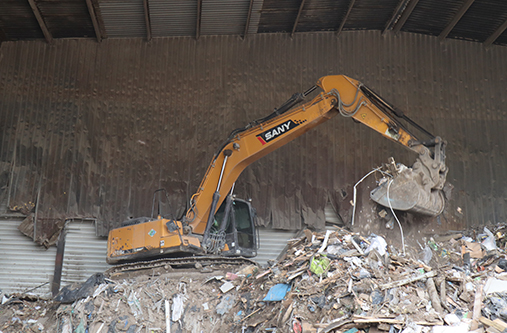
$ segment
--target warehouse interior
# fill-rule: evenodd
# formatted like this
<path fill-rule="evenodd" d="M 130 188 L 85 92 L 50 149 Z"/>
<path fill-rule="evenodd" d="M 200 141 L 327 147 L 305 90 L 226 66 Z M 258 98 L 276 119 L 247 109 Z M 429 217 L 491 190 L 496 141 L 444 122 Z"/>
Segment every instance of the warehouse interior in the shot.
<path fill-rule="evenodd" d="M 425 128 L 447 141 L 448 195 L 444 213 L 422 225 L 429 230 L 454 230 L 504 222 L 507 218 L 507 139 L 506 135 L 507 3 L 488 0 L 322 0 L 191 0 L 7 0 L 0 2 L 0 214 L 5 221 L 23 221 L 24 231 L 34 243 L 54 248 L 63 229 L 72 221 L 93 221 L 95 236 L 102 238 L 128 218 L 151 215 L 155 190 L 167 189 L 161 210 L 176 217 L 185 212 L 217 148 L 231 131 L 271 113 L 295 93 L 305 91 L 326 75 L 344 74 L 362 82 Z M 409 166 L 414 162 L 414 154 L 362 125 L 337 116 L 249 166 L 236 182 L 235 193 L 240 197 L 253 200 L 260 226 L 294 233 L 306 227 L 324 230 L 329 208 L 342 224 L 351 224 L 354 185 L 371 170 L 387 162 L 388 156 Z M 384 229 L 368 196 L 375 183 L 373 176 L 359 186 L 355 226 Z M 405 215 L 405 223 L 417 227 L 418 220 Z"/>

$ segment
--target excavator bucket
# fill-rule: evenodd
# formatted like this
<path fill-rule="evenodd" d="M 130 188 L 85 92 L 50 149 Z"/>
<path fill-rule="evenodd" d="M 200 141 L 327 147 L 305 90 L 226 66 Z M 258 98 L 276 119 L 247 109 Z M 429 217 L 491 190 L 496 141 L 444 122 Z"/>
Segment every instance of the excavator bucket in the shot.
<path fill-rule="evenodd" d="M 374 201 L 383 206 L 397 210 L 409 212 L 433 217 L 441 214 L 445 206 L 445 197 L 442 190 L 445 183 L 448 170 L 445 164 L 445 142 L 438 137 L 434 139 L 435 148 L 433 153 L 426 147 L 422 145 L 415 147 L 419 152 L 419 156 L 413 166 L 409 168 L 404 165 L 395 163 L 392 157 L 388 161 L 386 174 L 390 174 L 390 177 L 384 177 L 379 186 L 370 192 L 370 198 Z"/>
<path fill-rule="evenodd" d="M 415 173 L 410 167 L 401 172 L 395 177 L 387 179 L 383 184 L 371 191 L 370 196 L 372 200 L 383 206 L 397 210 L 429 216 L 436 216 L 442 213 L 445 203 L 445 199 L 442 190 L 434 190 L 422 184 L 420 175 Z"/>

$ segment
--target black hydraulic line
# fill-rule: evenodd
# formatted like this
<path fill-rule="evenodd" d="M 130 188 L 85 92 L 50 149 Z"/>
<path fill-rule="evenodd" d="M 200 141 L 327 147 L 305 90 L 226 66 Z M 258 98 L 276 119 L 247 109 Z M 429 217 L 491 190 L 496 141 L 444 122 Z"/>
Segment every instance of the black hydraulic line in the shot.
<path fill-rule="evenodd" d="M 214 222 L 214 213 L 216 209 L 220 196 L 220 195 L 218 191 L 214 192 L 210 209 L 210 211 L 207 222 L 202 243 L 205 247 L 211 231 L 211 228 Z"/>
<path fill-rule="evenodd" d="M 203 234 L 203 239 L 202 244 L 207 245 L 206 243 L 208 239 L 214 220 L 215 213 L 220 196 L 219 192 L 220 190 L 222 179 L 227 160 L 230 155 L 231 157 L 232 151 L 228 149 L 223 151 L 224 156 L 224 160 L 223 162 L 221 171 L 216 190 L 213 195 L 210 211 L 208 217 L 204 235 Z"/>
<path fill-rule="evenodd" d="M 306 97 L 307 96 L 312 92 L 318 88 L 319 87 L 315 85 L 313 86 L 303 93 L 303 97 Z"/>
<path fill-rule="evenodd" d="M 436 137 L 418 124 L 405 115 L 404 114 L 402 118 L 408 122 L 410 124 L 416 128 L 420 131 L 424 133 L 432 138 L 434 138 Z"/>
<path fill-rule="evenodd" d="M 246 126 L 241 128 L 237 128 L 232 131 L 231 132 L 226 140 L 220 145 L 215 154 L 215 158 L 219 155 L 223 148 L 238 134 L 245 131 L 249 128 L 258 124 L 269 120 L 277 116 L 286 112 L 295 106 L 301 103 L 305 98 L 307 96 L 316 89 L 319 88 L 315 85 L 310 88 L 302 93 L 294 93 L 291 97 L 272 113 L 260 119 L 254 121 L 250 123 Z"/>
<path fill-rule="evenodd" d="M 385 112 L 389 114 L 405 120 L 411 125 L 423 133 L 427 135 L 433 139 L 436 137 L 421 126 L 405 115 L 403 111 L 399 108 L 395 107 L 389 103 L 384 99 L 377 94 L 371 89 L 366 86 L 361 85 L 361 91 L 378 107 Z"/>
<path fill-rule="evenodd" d="M 232 197 L 232 193 L 231 193 L 226 197 L 225 202 L 225 209 L 223 218 L 221 222 L 219 230 L 219 234 L 221 234 L 224 232 L 225 232 L 230 215 L 232 207 L 233 202 Z"/>

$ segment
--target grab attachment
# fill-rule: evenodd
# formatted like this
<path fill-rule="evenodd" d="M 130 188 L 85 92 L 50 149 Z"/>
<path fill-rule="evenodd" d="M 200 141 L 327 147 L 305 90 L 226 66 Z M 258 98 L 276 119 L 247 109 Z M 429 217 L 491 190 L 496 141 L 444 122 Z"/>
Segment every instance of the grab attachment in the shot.
<path fill-rule="evenodd" d="M 419 150 L 419 156 L 413 166 L 410 168 L 400 164 L 396 165 L 392 157 L 387 166 L 390 177 L 384 177 L 380 182 L 379 186 L 370 192 L 370 198 L 379 204 L 386 207 L 392 207 L 392 209 L 414 213 L 433 217 L 441 214 L 445 206 L 445 197 L 442 190 L 446 180 L 448 169 L 445 165 L 445 146 L 446 142 L 437 137 L 430 143 L 417 143 L 413 148 Z M 427 146 L 434 146 L 434 152 L 432 153 Z"/>

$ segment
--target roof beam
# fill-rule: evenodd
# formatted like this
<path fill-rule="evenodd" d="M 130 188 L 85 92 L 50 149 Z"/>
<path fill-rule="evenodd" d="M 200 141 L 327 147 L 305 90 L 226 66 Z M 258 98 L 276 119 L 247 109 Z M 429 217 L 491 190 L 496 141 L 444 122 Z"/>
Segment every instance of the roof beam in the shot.
<path fill-rule="evenodd" d="M 53 39 L 53 38 L 46 25 L 38 8 L 34 1 L 35 0 L 28 0 L 30 6 L 34 14 L 43 33 L 47 42 L 48 43 L 52 43 Z"/>
<path fill-rule="evenodd" d="M 498 37 L 507 29 L 507 19 L 493 34 L 489 37 L 488 38 L 484 43 L 485 46 L 488 47 L 494 42 L 495 42 Z"/>
<path fill-rule="evenodd" d="M 390 18 L 383 31 L 382 34 L 383 35 L 390 29 L 394 22 L 397 22 L 402 13 L 403 8 L 405 8 L 407 3 L 411 0 L 400 0 L 396 8 L 393 13 L 392 17 Z"/>
<path fill-rule="evenodd" d="M 448 35 L 463 16 L 475 0 L 466 0 L 463 5 L 453 18 L 451 21 L 444 29 L 438 37 L 438 41 L 443 41 Z"/>
<path fill-rule="evenodd" d="M 200 35 L 201 25 L 202 5 L 202 0 L 198 0 L 197 5 L 197 11 L 196 30 L 196 39 L 199 39 Z"/>
<path fill-rule="evenodd" d="M 86 0 L 86 3 L 88 8 L 89 14 L 91 18 L 94 29 L 96 36 L 98 42 L 101 42 L 102 38 L 102 36 L 98 22 L 93 5 L 91 1 L 92 0 Z"/>
<path fill-rule="evenodd" d="M 297 28 L 298 23 L 305 3 L 305 0 L 301 0 L 301 2 L 296 19 L 295 20 L 291 34 L 291 36 L 292 38 Z"/>
<path fill-rule="evenodd" d="M 243 36 L 243 39 L 245 39 L 248 33 L 251 17 L 252 12 L 253 8 L 253 4 L 254 0 L 250 0 L 249 4 L 249 8 L 247 16 L 247 19 Z"/>
<path fill-rule="evenodd" d="M 401 30 L 404 25 L 415 8 L 419 0 L 410 0 L 410 1 L 406 7 L 398 21 L 395 25 L 392 31 L 396 34 Z"/>
<path fill-rule="evenodd" d="M 149 42 L 152 38 L 151 23 L 149 13 L 149 7 L 148 0 L 143 0 L 144 12 L 145 20 L 147 35 L 147 39 Z"/>
<path fill-rule="evenodd" d="M 347 12 L 346 12 L 345 16 L 342 21 L 336 33 L 337 37 L 341 33 L 344 26 L 347 20 L 354 5 L 356 0 L 350 0 L 350 1 Z"/>

